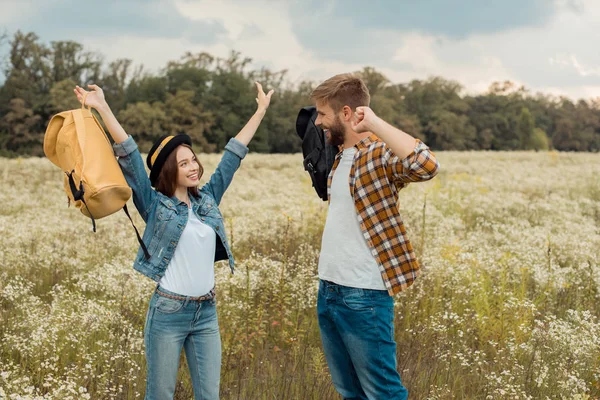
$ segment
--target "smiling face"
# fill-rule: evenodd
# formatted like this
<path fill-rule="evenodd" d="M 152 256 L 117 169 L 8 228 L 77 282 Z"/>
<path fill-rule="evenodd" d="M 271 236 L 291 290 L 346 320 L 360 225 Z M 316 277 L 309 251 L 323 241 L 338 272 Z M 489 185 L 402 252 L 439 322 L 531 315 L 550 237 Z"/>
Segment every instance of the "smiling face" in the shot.
<path fill-rule="evenodd" d="M 315 123 L 320 126 L 325 130 L 328 143 L 332 145 L 353 145 L 355 133 L 353 134 L 351 119 L 357 107 L 362 106 L 368 106 L 370 101 L 370 97 L 368 89 L 363 81 L 358 77 L 351 74 L 339 74 L 328 79 L 322 83 L 312 92 L 311 97 L 317 108 L 318 116 Z"/>
<path fill-rule="evenodd" d="M 177 186 L 185 187 L 186 188 L 198 186 L 199 180 L 201 175 L 200 170 L 201 170 L 200 165 L 193 151 L 188 146 L 179 146 L 176 150 L 177 174 Z"/>
<path fill-rule="evenodd" d="M 315 124 L 323 129 L 326 136 L 327 142 L 329 145 L 339 146 L 343 144 L 346 137 L 346 128 L 337 112 L 336 114 L 331 106 L 325 101 L 316 101 L 317 113 L 317 117 Z"/>
<path fill-rule="evenodd" d="M 189 188 L 189 192 L 198 197 L 198 188 L 199 181 L 203 174 L 203 167 L 199 162 L 193 150 L 187 145 L 184 144 L 177 147 L 167 158 L 161 170 L 155 187 L 160 192 L 169 197 L 173 196 L 178 188 Z"/>

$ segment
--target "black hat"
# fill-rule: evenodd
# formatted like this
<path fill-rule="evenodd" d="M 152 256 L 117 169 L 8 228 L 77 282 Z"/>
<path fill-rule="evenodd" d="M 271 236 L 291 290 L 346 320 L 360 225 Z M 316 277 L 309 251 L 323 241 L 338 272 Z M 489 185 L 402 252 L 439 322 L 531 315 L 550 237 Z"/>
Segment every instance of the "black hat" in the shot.
<path fill-rule="evenodd" d="M 186 133 L 181 133 L 176 135 L 164 135 L 155 142 L 148 154 L 146 162 L 148 167 L 150 170 L 150 180 L 153 187 L 167 158 L 171 153 L 174 150 L 181 144 L 185 144 L 192 146 L 191 138 Z"/>

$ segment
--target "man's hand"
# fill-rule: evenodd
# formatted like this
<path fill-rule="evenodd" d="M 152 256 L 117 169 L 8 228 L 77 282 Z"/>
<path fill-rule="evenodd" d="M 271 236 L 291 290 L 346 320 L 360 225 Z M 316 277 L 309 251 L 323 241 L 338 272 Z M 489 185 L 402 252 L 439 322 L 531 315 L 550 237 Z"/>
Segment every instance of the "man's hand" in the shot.
<path fill-rule="evenodd" d="M 390 147 L 393 153 L 402 159 L 408 156 L 414 149 L 416 145 L 416 139 L 403 131 L 392 126 L 388 123 L 377 116 L 369 107 L 362 106 L 357 108 L 351 121 L 352 129 L 358 133 L 370 132 L 374 134 L 378 137 Z"/>
<path fill-rule="evenodd" d="M 373 132 L 380 121 L 379 117 L 369 107 L 361 106 L 356 108 L 354 115 L 354 117 L 351 121 L 352 128 L 355 132 L 360 133 L 369 132 Z"/>

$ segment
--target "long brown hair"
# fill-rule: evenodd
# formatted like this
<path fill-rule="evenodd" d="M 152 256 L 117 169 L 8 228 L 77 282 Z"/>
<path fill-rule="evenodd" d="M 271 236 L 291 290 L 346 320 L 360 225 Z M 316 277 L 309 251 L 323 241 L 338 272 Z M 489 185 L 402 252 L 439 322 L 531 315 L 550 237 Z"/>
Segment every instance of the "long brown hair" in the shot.
<path fill-rule="evenodd" d="M 155 186 L 156 190 L 169 197 L 173 196 L 177 187 L 177 182 L 178 166 L 176 154 L 179 147 L 178 147 L 170 153 L 162 167 Z M 182 144 L 179 146 L 183 146 L 191 150 L 199 165 L 198 180 L 202 177 L 204 170 L 202 165 L 192 148 L 186 144 Z M 200 196 L 199 195 L 197 186 L 188 188 L 189 193 L 196 197 Z"/>

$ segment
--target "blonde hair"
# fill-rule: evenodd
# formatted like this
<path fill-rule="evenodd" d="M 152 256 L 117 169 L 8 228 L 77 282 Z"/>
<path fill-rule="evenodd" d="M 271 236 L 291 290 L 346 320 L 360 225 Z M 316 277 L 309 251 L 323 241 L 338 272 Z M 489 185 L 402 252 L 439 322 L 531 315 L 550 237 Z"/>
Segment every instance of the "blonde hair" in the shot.
<path fill-rule="evenodd" d="M 369 91 L 364 82 L 356 76 L 349 73 L 336 75 L 328 79 L 315 88 L 311 95 L 311 99 L 316 102 L 325 102 L 330 105 L 334 112 L 339 112 L 343 107 L 347 105 L 353 110 L 360 106 L 369 106 L 370 100 L 370 96 Z"/>

